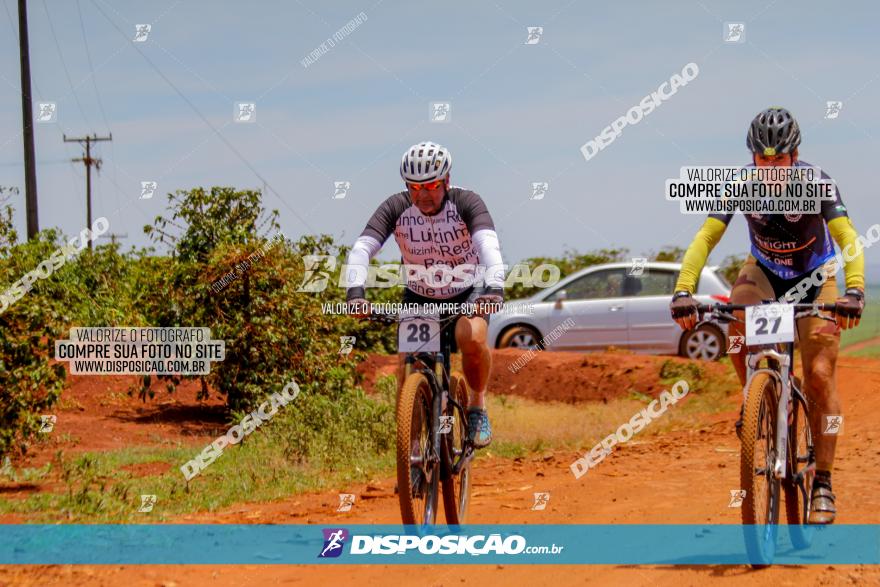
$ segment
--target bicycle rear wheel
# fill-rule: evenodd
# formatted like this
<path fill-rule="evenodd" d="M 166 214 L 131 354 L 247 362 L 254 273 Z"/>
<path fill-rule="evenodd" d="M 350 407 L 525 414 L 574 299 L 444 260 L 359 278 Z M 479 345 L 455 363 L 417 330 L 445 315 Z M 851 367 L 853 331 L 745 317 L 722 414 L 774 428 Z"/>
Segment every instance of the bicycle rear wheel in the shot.
<path fill-rule="evenodd" d="M 439 464 L 437 459 L 433 458 L 432 439 L 432 389 L 427 377 L 421 373 L 411 373 L 405 381 L 397 402 L 397 472 L 399 501 L 403 525 L 433 525 L 436 519 L 439 483 Z"/>
<path fill-rule="evenodd" d="M 467 435 L 467 420 L 465 411 L 468 404 L 468 387 L 462 373 L 453 373 L 450 378 L 450 395 L 461 407 L 455 407 L 451 401 L 447 403 L 446 415 L 454 416 L 453 429 L 445 435 L 442 442 L 444 451 L 443 460 L 444 465 L 447 469 L 442 476 L 442 488 L 446 521 L 451 525 L 465 524 L 466 520 L 471 491 L 471 471 L 469 462 L 463 466 L 457 475 L 451 475 L 451 468 L 464 454 Z"/>
<path fill-rule="evenodd" d="M 748 385 L 742 428 L 740 477 L 741 489 L 746 491 L 741 510 L 746 551 L 753 566 L 757 568 L 771 564 L 775 554 L 780 504 L 780 480 L 773 476 L 772 466 L 778 452 L 775 446 L 776 438 L 778 391 L 776 381 L 768 372 L 757 372 Z"/>
<path fill-rule="evenodd" d="M 807 523 L 811 504 L 812 485 L 815 474 L 815 460 L 811 431 L 807 411 L 799 399 L 795 398 L 792 404 L 789 444 L 789 467 L 787 479 L 783 482 L 786 516 L 790 538 L 794 547 L 798 549 L 808 548 L 811 544 L 815 528 Z"/>

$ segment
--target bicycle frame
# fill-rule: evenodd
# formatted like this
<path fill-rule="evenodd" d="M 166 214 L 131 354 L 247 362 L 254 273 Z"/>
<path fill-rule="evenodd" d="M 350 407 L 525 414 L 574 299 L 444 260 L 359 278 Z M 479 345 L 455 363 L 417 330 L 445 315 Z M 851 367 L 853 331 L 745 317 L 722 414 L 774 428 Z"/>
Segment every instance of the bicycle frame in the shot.
<path fill-rule="evenodd" d="M 807 402 L 801 391 L 792 387 L 792 373 L 794 349 L 794 342 L 788 342 L 770 345 L 750 351 L 746 360 L 747 376 L 743 393 L 747 393 L 753 378 L 760 373 L 766 373 L 775 380 L 780 391 L 777 405 L 776 454 L 771 468 L 775 479 L 785 479 L 787 474 L 787 459 L 789 447 L 789 424 L 790 404 L 794 401 L 799 401 L 804 409 L 805 419 L 809 417 Z M 715 304 L 711 306 L 701 306 L 701 312 L 709 312 L 718 311 L 722 312 L 722 318 L 728 321 L 737 320 L 733 316 L 724 312 L 746 309 L 744 305 L 724 304 Z M 835 304 L 795 304 L 795 309 L 807 309 L 817 316 L 819 311 L 835 311 Z M 795 475 L 796 482 L 809 468 Z M 760 363 L 766 359 L 768 367 L 761 368 Z M 800 316 L 795 315 L 795 321 Z"/>
<path fill-rule="evenodd" d="M 405 376 L 417 371 L 423 374 L 428 380 L 432 390 L 432 418 L 431 453 L 429 457 L 431 461 L 440 461 L 441 449 L 440 417 L 446 410 L 447 406 L 450 402 L 464 414 L 467 406 L 461 406 L 456 398 L 452 397 L 449 392 L 450 383 L 452 338 L 454 334 L 453 330 L 448 328 L 441 328 L 440 335 L 440 352 L 423 352 L 407 353 L 405 360 Z M 452 475 L 457 475 L 461 470 L 473 457 L 473 449 L 466 449 L 458 461 L 448 463 Z M 464 443 L 469 444 L 466 439 Z"/>
<path fill-rule="evenodd" d="M 748 390 L 752 380 L 758 373 L 766 373 L 775 380 L 780 389 L 780 393 L 777 404 L 776 453 L 772 468 L 774 477 L 778 479 L 785 479 L 787 468 L 789 404 L 792 398 L 792 390 L 790 372 L 792 364 L 793 343 L 785 343 L 785 353 L 773 348 L 762 349 L 749 353 L 747 360 L 747 382 L 744 389 Z M 759 364 L 765 359 L 775 361 L 779 368 L 774 369 L 769 367 L 759 368 Z"/>

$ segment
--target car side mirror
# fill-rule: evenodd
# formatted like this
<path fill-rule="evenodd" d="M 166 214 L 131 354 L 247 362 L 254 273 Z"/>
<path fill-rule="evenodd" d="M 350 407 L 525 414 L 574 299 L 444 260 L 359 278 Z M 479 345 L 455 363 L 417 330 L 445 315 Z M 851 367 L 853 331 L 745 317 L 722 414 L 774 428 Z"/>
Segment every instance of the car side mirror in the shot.
<path fill-rule="evenodd" d="M 562 289 L 557 292 L 555 296 L 555 300 L 554 309 L 561 309 L 563 300 L 567 299 L 567 293 L 565 289 Z"/>

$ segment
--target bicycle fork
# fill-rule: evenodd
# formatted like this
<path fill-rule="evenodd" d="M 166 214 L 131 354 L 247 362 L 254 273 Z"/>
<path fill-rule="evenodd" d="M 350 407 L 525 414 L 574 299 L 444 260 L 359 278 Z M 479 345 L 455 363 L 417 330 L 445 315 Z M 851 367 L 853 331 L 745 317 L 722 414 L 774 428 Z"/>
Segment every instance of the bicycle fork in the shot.
<path fill-rule="evenodd" d="M 789 354 L 780 352 L 774 349 L 762 349 L 750 355 L 748 359 L 748 382 L 759 372 L 765 372 L 775 379 L 780 390 L 777 407 L 777 423 L 775 433 L 775 453 L 772 468 L 773 477 L 777 479 L 785 479 L 787 467 L 789 405 L 792 395 L 789 373 L 791 368 L 791 358 Z M 762 359 L 773 359 L 779 366 L 778 370 L 766 368 L 758 369 L 758 365 Z M 745 388 L 749 388 L 748 383 Z"/>

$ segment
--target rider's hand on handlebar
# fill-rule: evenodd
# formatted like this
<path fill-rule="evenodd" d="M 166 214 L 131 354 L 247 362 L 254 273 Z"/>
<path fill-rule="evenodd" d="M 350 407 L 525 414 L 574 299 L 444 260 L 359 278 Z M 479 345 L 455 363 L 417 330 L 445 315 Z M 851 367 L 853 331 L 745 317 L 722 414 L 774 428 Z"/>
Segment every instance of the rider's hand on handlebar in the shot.
<path fill-rule="evenodd" d="M 673 297 L 670 307 L 672 317 L 683 330 L 690 330 L 694 328 L 699 320 L 698 308 L 699 302 L 686 292 L 677 292 Z"/>
<path fill-rule="evenodd" d="M 862 290 L 854 289 L 847 289 L 846 294 L 836 300 L 835 318 L 838 327 L 844 330 L 858 326 L 864 306 L 864 295 Z"/>
<path fill-rule="evenodd" d="M 365 318 L 371 316 L 370 304 L 366 299 L 360 298 L 354 298 L 347 301 L 348 311 L 349 315 L 358 318 Z"/>

